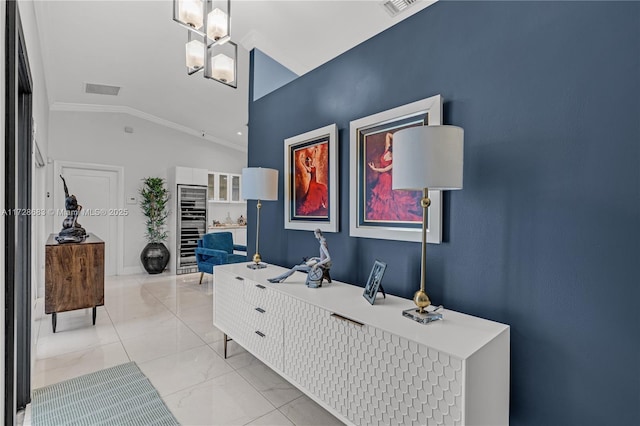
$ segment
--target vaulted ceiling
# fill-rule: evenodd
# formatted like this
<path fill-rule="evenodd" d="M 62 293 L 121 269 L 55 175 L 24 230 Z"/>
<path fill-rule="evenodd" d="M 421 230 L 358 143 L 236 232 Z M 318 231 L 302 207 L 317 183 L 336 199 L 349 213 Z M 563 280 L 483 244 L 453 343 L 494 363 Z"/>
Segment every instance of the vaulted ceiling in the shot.
<path fill-rule="evenodd" d="M 35 7 L 44 65 L 49 102 L 53 110 L 113 111 L 127 113 L 166 125 L 242 151 L 247 145 L 249 51 L 255 46 L 300 76 L 433 3 L 429 0 L 419 0 L 395 17 L 389 16 L 379 0 L 339 1 L 324 0 L 262 1 L 232 0 L 231 38 L 239 44 L 238 73 L 238 88 L 234 89 L 202 77 L 201 73 L 190 76 L 186 74 L 184 46 L 187 39 L 186 30 L 172 20 L 172 2 L 168 0 L 125 1 L 121 0 L 85 1 L 35 0 Z M 122 88 L 118 96 L 110 96 L 84 93 L 85 82 L 118 86 Z"/>

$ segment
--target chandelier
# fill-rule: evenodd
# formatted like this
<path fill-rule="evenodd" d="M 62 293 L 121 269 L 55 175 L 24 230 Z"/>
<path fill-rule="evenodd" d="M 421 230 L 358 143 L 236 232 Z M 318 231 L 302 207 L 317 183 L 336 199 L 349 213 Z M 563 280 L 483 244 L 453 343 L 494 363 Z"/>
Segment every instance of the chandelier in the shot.
<path fill-rule="evenodd" d="M 231 41 L 230 32 L 230 0 L 173 0 L 173 20 L 186 27 L 188 31 L 187 42 L 185 48 L 187 73 L 191 75 L 203 70 L 205 78 L 212 79 L 231 87 L 236 88 L 237 72 L 237 45 Z"/>

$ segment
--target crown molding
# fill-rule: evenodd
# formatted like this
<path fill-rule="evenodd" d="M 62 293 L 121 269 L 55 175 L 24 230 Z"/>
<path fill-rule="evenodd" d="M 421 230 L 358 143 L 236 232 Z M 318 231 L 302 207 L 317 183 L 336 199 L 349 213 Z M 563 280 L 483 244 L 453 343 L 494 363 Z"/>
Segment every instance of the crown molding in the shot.
<path fill-rule="evenodd" d="M 226 140 L 213 136 L 202 131 L 191 128 L 159 117 L 131 107 L 120 105 L 89 104 L 73 103 L 55 102 L 50 107 L 50 111 L 77 112 L 119 113 L 133 116 L 196 137 L 245 153 L 248 151 L 247 147 L 232 143 Z"/>

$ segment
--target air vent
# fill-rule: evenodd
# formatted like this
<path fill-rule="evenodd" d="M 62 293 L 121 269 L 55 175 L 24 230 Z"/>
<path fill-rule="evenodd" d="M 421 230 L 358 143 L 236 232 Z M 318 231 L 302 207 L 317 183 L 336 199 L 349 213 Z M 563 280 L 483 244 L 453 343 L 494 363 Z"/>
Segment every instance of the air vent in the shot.
<path fill-rule="evenodd" d="M 117 96 L 121 88 L 122 87 L 116 86 L 112 86 L 100 84 L 86 83 L 85 86 L 85 92 L 91 94 L 109 95 L 113 96 Z"/>
<path fill-rule="evenodd" d="M 419 1 L 417 0 L 387 0 L 382 3 L 382 5 L 387 12 L 391 17 L 395 17 L 401 12 L 405 10 Z"/>

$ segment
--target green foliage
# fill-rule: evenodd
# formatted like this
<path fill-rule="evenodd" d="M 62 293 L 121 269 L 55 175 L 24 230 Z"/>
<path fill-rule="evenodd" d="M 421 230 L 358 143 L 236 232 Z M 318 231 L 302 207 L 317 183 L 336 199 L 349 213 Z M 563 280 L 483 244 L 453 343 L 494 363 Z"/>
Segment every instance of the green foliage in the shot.
<path fill-rule="evenodd" d="M 139 192 L 141 198 L 140 203 L 141 209 L 143 213 L 147 218 L 145 235 L 149 243 L 161 243 L 167 239 L 168 233 L 164 229 L 165 224 L 169 213 L 168 208 L 168 202 L 170 197 L 170 193 L 165 186 L 165 179 L 154 177 L 148 177 L 143 179 L 143 185 Z"/>

